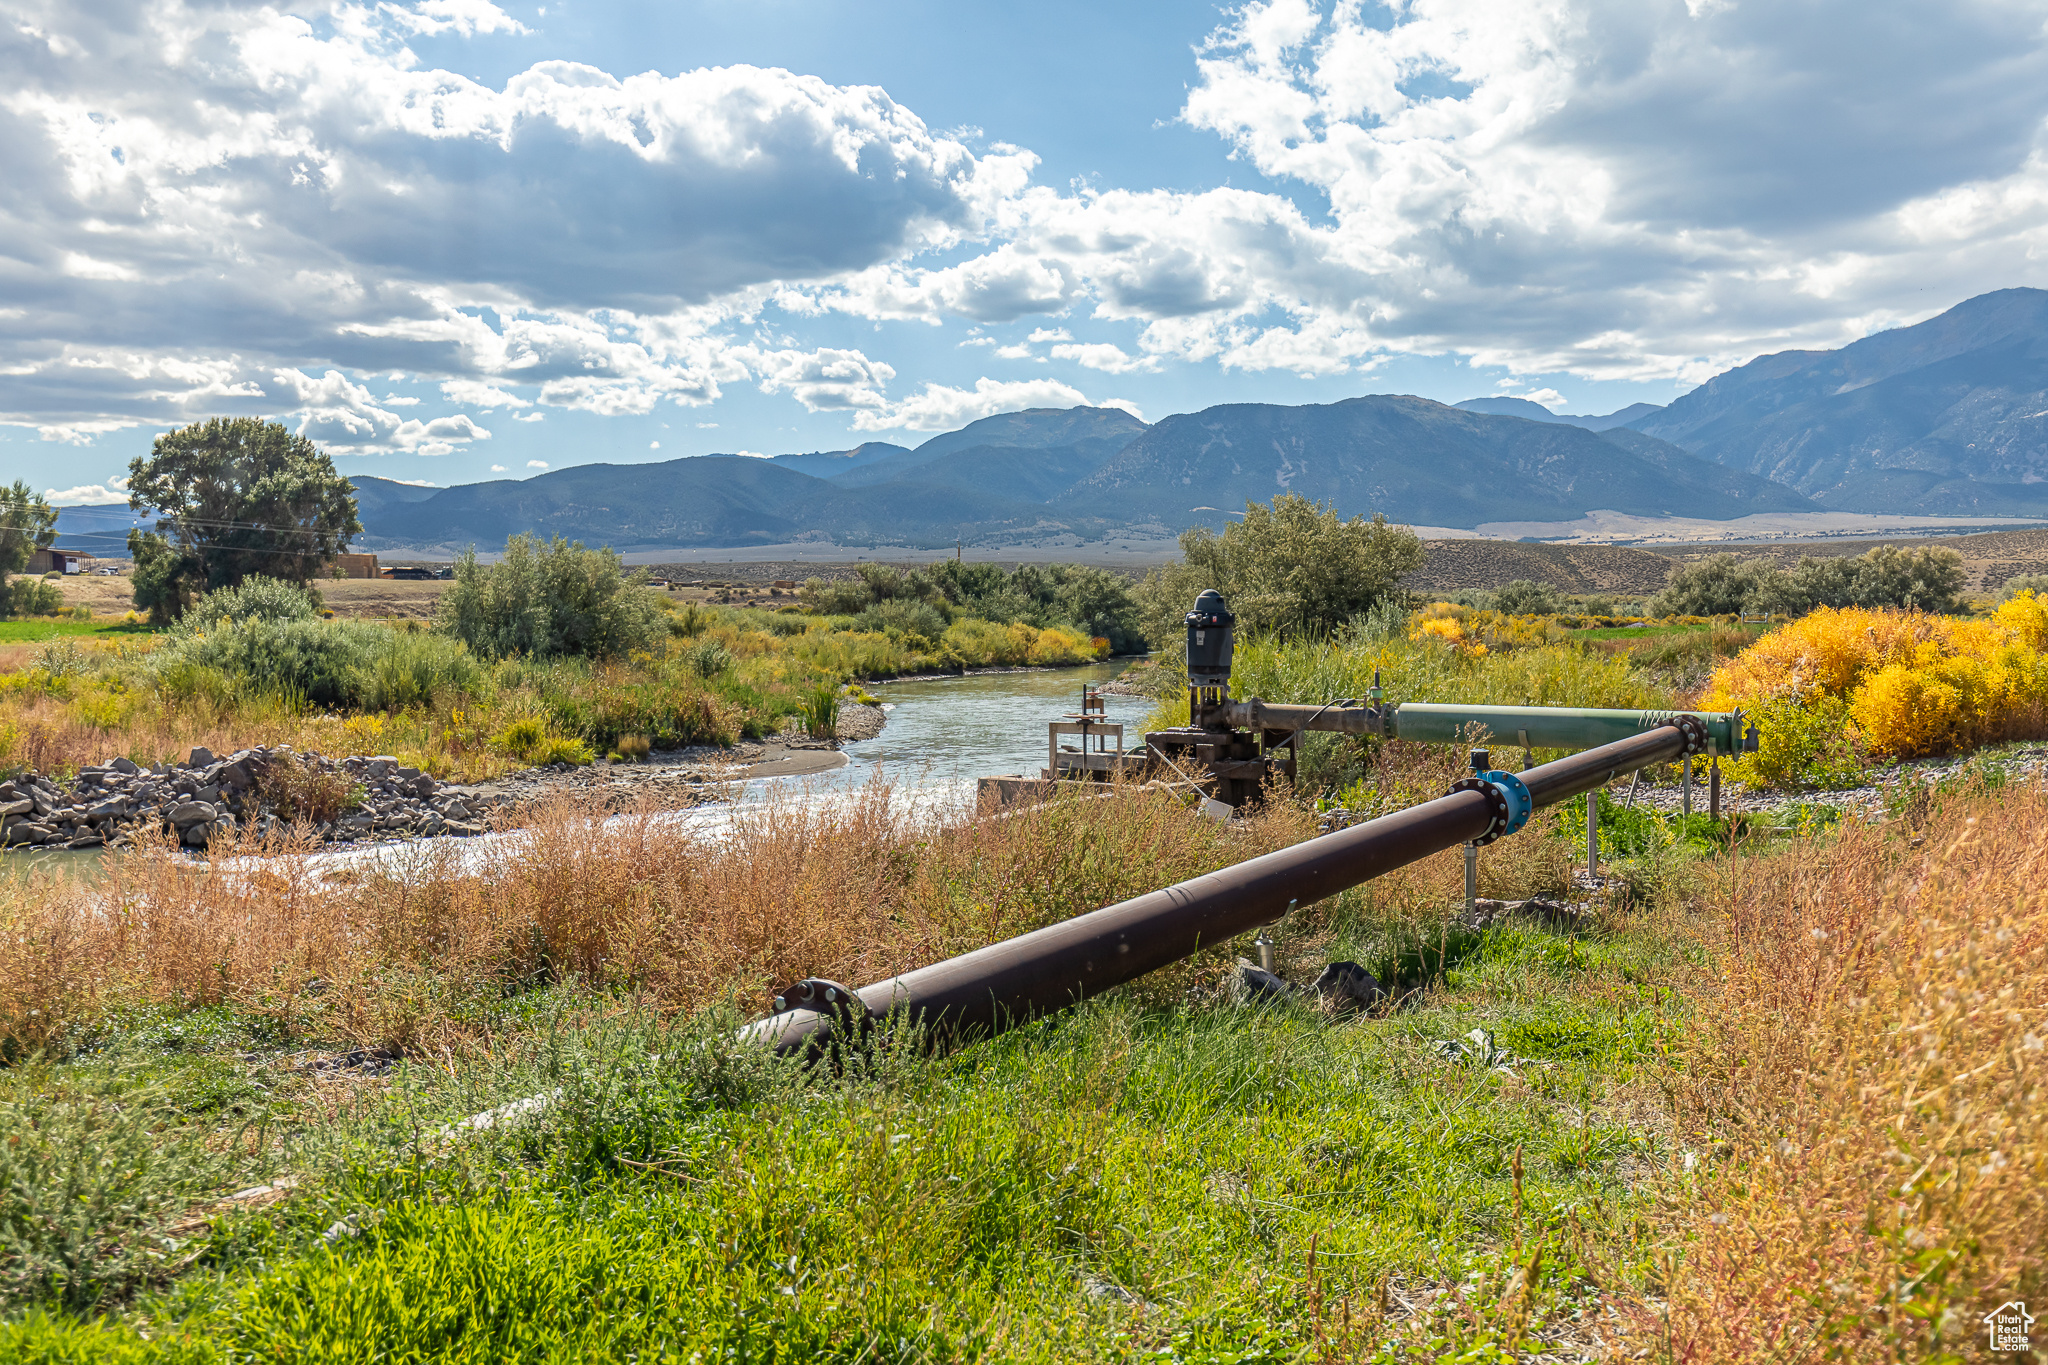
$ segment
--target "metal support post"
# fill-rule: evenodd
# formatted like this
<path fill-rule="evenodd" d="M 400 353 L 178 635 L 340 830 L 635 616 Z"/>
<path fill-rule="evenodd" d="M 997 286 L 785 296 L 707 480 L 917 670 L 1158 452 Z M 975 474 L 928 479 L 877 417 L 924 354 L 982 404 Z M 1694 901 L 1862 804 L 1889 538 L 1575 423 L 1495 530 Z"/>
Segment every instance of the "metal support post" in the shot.
<path fill-rule="evenodd" d="M 1472 920 L 1476 913 L 1478 844 L 1471 842 L 1464 844 L 1464 881 L 1465 907 L 1468 923 Z"/>
<path fill-rule="evenodd" d="M 1693 777 L 1691 756 L 1687 755 L 1682 761 L 1682 816 L 1689 818 L 1692 813 L 1692 797 Z"/>
<path fill-rule="evenodd" d="M 1588 882 L 1598 882 L 1598 788 L 1586 793 L 1586 860 Z"/>
<path fill-rule="evenodd" d="M 1717 754 L 1710 759 L 1709 782 L 1710 817 L 1717 821 L 1721 818 L 1721 782 Z"/>

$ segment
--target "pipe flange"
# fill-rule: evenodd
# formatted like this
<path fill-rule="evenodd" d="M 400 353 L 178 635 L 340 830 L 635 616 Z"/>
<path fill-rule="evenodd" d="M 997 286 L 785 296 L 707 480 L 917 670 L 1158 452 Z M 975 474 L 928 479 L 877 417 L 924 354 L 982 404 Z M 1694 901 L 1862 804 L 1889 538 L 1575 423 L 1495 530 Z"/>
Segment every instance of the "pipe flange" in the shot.
<path fill-rule="evenodd" d="M 1487 797 L 1491 819 L 1488 830 L 1474 843 L 1484 845 L 1517 831 L 1525 825 L 1533 809 L 1533 800 L 1524 782 L 1514 774 L 1502 771 L 1488 771 L 1459 779 L 1451 785 L 1451 792 L 1477 791 Z"/>
<path fill-rule="evenodd" d="M 808 1010 L 830 1018 L 841 1024 L 864 1026 L 872 1017 L 858 993 L 843 984 L 823 978 L 806 977 L 775 993 L 772 1008 L 777 1015 L 796 1010 Z"/>
<path fill-rule="evenodd" d="M 1683 756 L 1691 756 L 1707 752 L 1710 742 L 1706 724 L 1697 715 L 1683 714 L 1677 716 L 1669 723 L 1680 729 L 1685 741 Z"/>

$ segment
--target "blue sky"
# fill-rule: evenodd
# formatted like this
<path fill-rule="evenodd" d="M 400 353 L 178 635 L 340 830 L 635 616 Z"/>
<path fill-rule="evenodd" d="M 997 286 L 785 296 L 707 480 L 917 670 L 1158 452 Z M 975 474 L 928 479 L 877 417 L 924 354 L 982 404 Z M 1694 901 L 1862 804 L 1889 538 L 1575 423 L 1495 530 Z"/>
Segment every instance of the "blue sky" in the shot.
<path fill-rule="evenodd" d="M 768 0 L 742 5 L 487 2 L 188 6 L 168 0 L 12 0 L 0 30 L 0 475 L 73 500 L 106 500 L 156 432 L 216 413 L 270 415 L 315 438 L 344 471 L 448 485 L 582 463 L 911 443 L 994 411 L 1085 402 L 1125 404 L 1149 419 L 1224 402 L 1327 402 L 1362 393 L 1521 394 L 1573 412 L 1666 401 L 1719 370 L 1775 349 L 1837 345 L 2000 286 L 2048 284 L 2048 3 L 1750 5 L 1720 0 L 1408 0 L 1404 3 L 958 5 Z"/>

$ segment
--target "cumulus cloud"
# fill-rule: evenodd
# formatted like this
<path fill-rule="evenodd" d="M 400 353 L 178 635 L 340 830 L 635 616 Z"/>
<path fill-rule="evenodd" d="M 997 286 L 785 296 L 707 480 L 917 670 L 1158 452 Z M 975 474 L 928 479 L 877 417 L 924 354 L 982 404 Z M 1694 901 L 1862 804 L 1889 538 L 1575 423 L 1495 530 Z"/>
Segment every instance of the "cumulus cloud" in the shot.
<path fill-rule="evenodd" d="M 1071 386 L 1054 380 L 998 381 L 984 377 L 977 380 L 973 391 L 928 382 L 922 391 L 885 410 L 859 412 L 853 422 L 858 430 L 886 430 L 902 428 L 917 431 L 946 431 L 987 416 L 1034 407 L 1063 408 L 1087 404 L 1086 395 Z"/>
<path fill-rule="evenodd" d="M 276 414 L 347 453 L 442 454 L 490 437 L 472 411 L 536 421 L 560 407 L 609 418 L 708 404 L 743 382 L 869 431 L 934 429 L 1014 406 L 1085 401 L 1054 381 L 900 384 L 893 360 L 803 334 L 824 313 L 975 327 L 959 344 L 1125 376 L 1191 363 L 1316 375 L 1366 372 L 1393 353 L 1461 354 L 1484 366 L 1615 379 L 1700 378 L 1761 348 L 1832 345 L 1996 286 L 2048 282 L 2048 47 L 2041 0 L 1910 1 L 1883 23 L 1849 0 L 1772 7 L 1662 0 L 1255 0 L 1231 11 L 1195 56 L 1182 118 L 1288 191 L 1034 184 L 1034 155 L 967 130 L 937 133 L 879 89 L 752 65 L 624 76 L 549 57 L 539 37 L 489 0 L 193 6 L 178 0 L 19 0 L 0 41 L 0 420 L 64 443 L 221 413 Z M 487 35 L 528 45 L 528 66 L 496 84 L 428 66 L 408 44 Z M 438 402 L 368 390 L 385 375 L 439 392 Z M 1028 339 L 1003 346 L 978 328 L 1022 323 Z"/>
<path fill-rule="evenodd" d="M 526 462 L 526 467 L 531 469 L 546 470 L 550 468 L 549 463 L 542 460 L 534 459 Z"/>
<path fill-rule="evenodd" d="M 129 497 L 124 487 L 110 487 L 100 484 L 88 484 L 65 489 L 46 489 L 42 495 L 48 503 L 58 506 L 125 504 Z M 117 485 L 125 483 L 125 479 L 111 481 Z"/>

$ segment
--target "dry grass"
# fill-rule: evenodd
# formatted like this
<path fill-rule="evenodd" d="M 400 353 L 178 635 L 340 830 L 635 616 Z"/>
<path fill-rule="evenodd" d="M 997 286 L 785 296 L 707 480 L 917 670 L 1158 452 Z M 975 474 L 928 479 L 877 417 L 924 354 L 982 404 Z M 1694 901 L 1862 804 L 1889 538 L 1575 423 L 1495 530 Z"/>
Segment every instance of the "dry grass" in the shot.
<path fill-rule="evenodd" d="M 37 875 L 15 884 L 0 915 L 0 1037 L 34 1047 L 112 1007 L 134 1003 L 231 1004 L 299 1034 L 310 1030 L 371 1045 L 413 1048 L 459 1039 L 474 1004 L 568 978 L 665 1007 L 693 1008 L 728 998 L 758 1010 L 772 987 L 809 973 L 863 983 L 1288 844 L 1313 832 L 1308 816 L 1282 806 L 1236 830 L 1192 818 L 1171 796 L 1129 789 L 1099 800 L 1063 799 L 1011 816 L 935 831 L 915 821 L 890 787 L 877 783 L 832 808 L 790 800 L 739 812 L 728 837 L 711 841 L 653 808 L 610 820 L 566 798 L 531 812 L 522 838 L 488 845 L 480 869 L 459 862 L 475 845 L 413 847 L 401 867 L 346 879 L 320 875 L 305 842 L 214 846 L 210 868 L 173 856 L 168 846 L 112 862 L 95 881 Z M 234 859 L 261 851 L 271 857 L 257 872 L 237 871 Z"/>
<path fill-rule="evenodd" d="M 1679 1240 L 1667 1263 L 1669 1305 L 1644 1320 L 1671 1360 L 1703 1362 L 1974 1358 L 1982 1343 L 1980 1316 L 2008 1300 L 2048 1297 L 2048 1137 L 2039 1120 L 2048 1018 L 2047 793 L 2037 789 L 1953 801 L 1932 811 L 1922 832 L 1904 823 L 1849 828 L 1833 846 L 1810 845 L 1732 868 L 1716 970 L 1722 984 L 1700 1019 L 1675 1092 L 1680 1123 L 1702 1167 L 1680 1181 Z"/>

